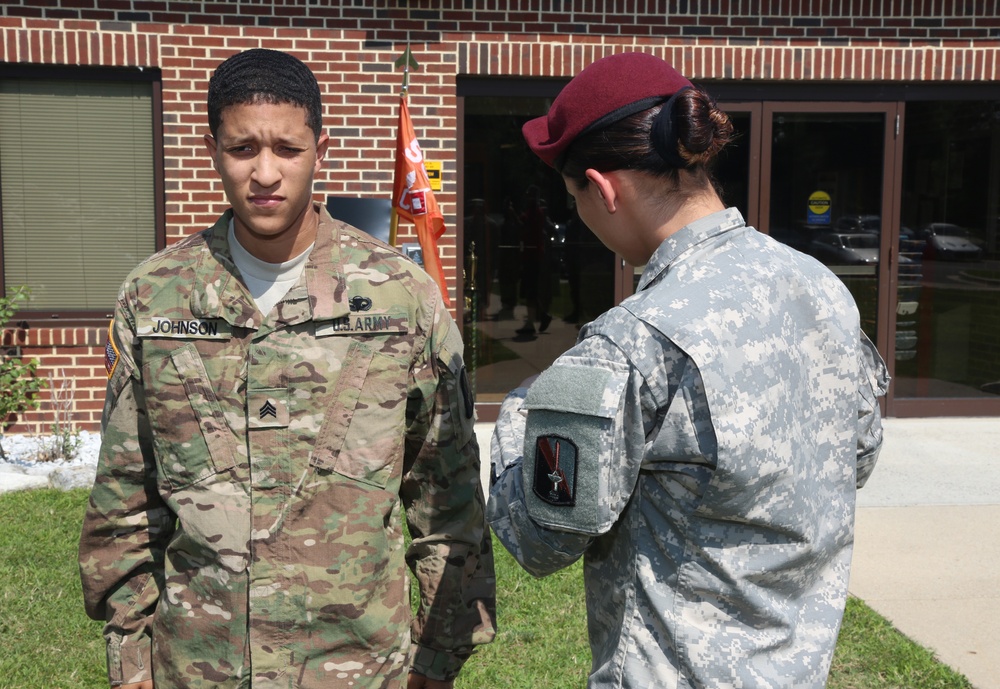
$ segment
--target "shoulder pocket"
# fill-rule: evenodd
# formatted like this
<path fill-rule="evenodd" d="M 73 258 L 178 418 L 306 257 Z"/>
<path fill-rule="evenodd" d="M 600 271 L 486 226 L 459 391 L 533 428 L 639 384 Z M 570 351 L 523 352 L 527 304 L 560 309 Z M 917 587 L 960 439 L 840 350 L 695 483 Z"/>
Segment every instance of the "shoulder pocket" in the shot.
<path fill-rule="evenodd" d="M 232 438 L 203 363 L 193 343 L 187 343 L 165 355 L 145 363 L 143 369 L 146 405 L 153 437 L 153 443 L 159 470 L 175 490 L 236 466 Z"/>
<path fill-rule="evenodd" d="M 617 481 L 612 480 L 616 426 L 628 377 L 628 367 L 609 362 L 575 361 L 565 358 L 541 375 L 529 389 L 524 405 L 528 412 L 525 437 L 524 477 L 531 485 L 525 496 L 526 509 L 533 520 L 546 527 L 593 535 L 608 531 L 620 510 L 613 509 L 622 498 Z"/>

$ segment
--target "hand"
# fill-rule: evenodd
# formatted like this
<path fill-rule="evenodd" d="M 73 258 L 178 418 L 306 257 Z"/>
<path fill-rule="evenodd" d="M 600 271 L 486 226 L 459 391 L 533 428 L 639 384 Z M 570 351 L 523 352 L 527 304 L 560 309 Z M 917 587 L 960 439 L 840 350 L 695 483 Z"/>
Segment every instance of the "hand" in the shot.
<path fill-rule="evenodd" d="M 410 672 L 408 678 L 407 689 L 453 689 L 454 680 L 448 681 L 444 681 L 434 680 L 414 672 Z"/>
<path fill-rule="evenodd" d="M 121 685 L 119 689 L 154 689 L 154 685 L 152 679 L 137 683 L 125 684 Z"/>

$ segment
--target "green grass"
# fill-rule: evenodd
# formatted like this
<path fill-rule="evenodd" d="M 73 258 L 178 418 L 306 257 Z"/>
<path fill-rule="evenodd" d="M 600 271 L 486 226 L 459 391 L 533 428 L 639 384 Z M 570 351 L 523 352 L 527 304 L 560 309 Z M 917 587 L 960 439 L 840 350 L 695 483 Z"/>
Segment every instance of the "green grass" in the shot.
<path fill-rule="evenodd" d="M 543 579 L 536 579 L 523 570 L 494 537 L 497 582 L 498 634 L 494 643 L 484 647 L 467 663 L 455 684 L 456 689 L 482 689 L 486 687 L 504 687 L 508 689 L 578 689 L 585 686 L 591 663 L 591 655 L 587 640 L 586 615 L 581 562 Z"/>
<path fill-rule="evenodd" d="M 88 492 L 39 490 L 0 495 L 0 638 L 0 689 L 39 687 L 50 689 L 107 689 L 101 624 L 85 618 L 76 563 L 77 539 Z M 498 545 L 497 556 L 499 634 L 495 643 L 482 649 L 471 659 L 456 683 L 456 689 L 492 687 L 561 689 L 584 687 L 590 663 L 581 567 L 580 563 L 539 581 L 527 574 Z M 829 682 L 829 689 L 973 689 L 967 680 L 935 660 L 931 653 L 906 638 L 860 600 L 850 599 Z"/>
<path fill-rule="evenodd" d="M 77 566 L 77 545 L 88 492 L 81 489 L 68 492 L 45 490 L 13 492 L 0 496 L 0 646 L 0 689 L 46 687 L 56 689 L 106 688 L 108 684 L 104 663 L 104 641 L 101 635 L 102 624 L 89 620 L 84 613 Z"/>
<path fill-rule="evenodd" d="M 828 685 L 828 689 L 973 689 L 971 683 L 963 676 L 937 661 L 931 652 L 915 643 L 895 629 L 890 623 L 857 598 L 849 598 Z"/>

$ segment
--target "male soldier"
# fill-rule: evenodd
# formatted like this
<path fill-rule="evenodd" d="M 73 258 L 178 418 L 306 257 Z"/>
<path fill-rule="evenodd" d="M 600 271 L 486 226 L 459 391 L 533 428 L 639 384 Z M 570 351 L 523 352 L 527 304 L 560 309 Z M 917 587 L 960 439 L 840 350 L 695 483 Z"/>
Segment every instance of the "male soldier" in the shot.
<path fill-rule="evenodd" d="M 209 83 L 207 148 L 232 206 L 214 226 L 158 253 L 135 269 L 122 286 L 107 344 L 108 387 L 99 467 L 80 541 L 80 563 L 87 613 L 104 621 L 110 683 L 130 689 L 193 687 L 411 687 L 448 687 L 475 646 L 494 637 L 495 584 L 480 482 L 472 405 L 461 359 L 462 341 L 433 281 L 393 249 L 331 217 L 312 197 L 312 184 L 327 151 L 317 80 L 302 62 L 280 51 L 250 50 L 222 62 Z M 407 563 L 420 583 L 420 609 L 411 627 Z M 403 508 L 413 543 L 404 549 Z"/>

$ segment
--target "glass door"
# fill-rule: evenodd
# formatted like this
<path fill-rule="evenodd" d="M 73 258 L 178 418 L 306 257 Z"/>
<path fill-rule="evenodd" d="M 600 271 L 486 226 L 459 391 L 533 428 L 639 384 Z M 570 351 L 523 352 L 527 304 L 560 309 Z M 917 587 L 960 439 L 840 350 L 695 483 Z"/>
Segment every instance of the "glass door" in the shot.
<path fill-rule="evenodd" d="M 862 328 L 884 353 L 887 349 L 889 324 L 890 247 L 898 241 L 899 225 L 893 215 L 891 182 L 895 147 L 895 104 L 817 103 L 769 103 L 764 105 L 762 165 L 767 184 L 761 198 L 761 230 L 826 264 L 846 284 L 858 304 Z"/>
<path fill-rule="evenodd" d="M 906 103 L 902 167 L 899 301 L 896 307 L 894 411 L 901 415 L 946 414 L 995 415 L 1000 407 L 1000 164 L 1000 101 L 980 100 L 947 101 L 929 100 Z"/>
<path fill-rule="evenodd" d="M 463 322 L 464 357 L 482 421 L 495 418 L 497 407 L 507 393 L 526 378 L 542 371 L 575 343 L 580 328 L 619 301 L 620 262 L 581 221 L 560 175 L 529 151 L 520 129 L 527 120 L 545 114 L 552 100 L 548 96 L 475 96 L 462 98 L 461 123 L 463 177 L 460 189 L 462 216 L 458 224 L 462 238 L 463 302 L 458 311 Z"/>

